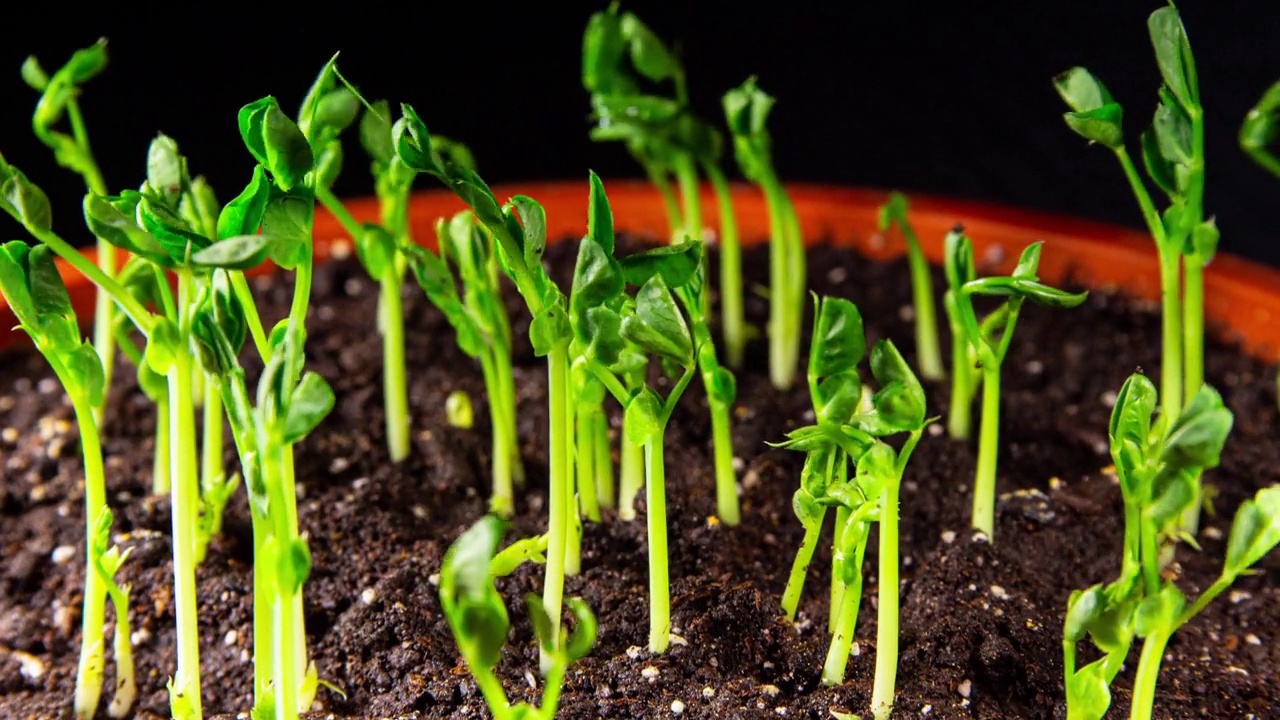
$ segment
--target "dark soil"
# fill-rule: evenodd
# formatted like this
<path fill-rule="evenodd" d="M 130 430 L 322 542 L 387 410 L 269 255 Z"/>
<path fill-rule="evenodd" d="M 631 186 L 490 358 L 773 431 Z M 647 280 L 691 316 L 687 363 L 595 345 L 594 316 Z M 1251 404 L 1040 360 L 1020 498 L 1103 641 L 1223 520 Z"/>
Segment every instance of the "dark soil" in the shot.
<path fill-rule="evenodd" d="M 974 448 L 940 433 L 927 435 L 909 465 L 902 494 L 902 638 L 896 717 L 1064 718 L 1060 632 L 1069 591 L 1112 578 L 1118 569 L 1122 527 L 1120 497 L 1105 444 L 1110 399 L 1135 367 L 1158 372 L 1159 325 L 1154 306 L 1097 291 L 1077 310 L 1025 310 L 1004 375 L 997 542 L 971 539 L 968 526 Z M 309 346 L 312 367 L 332 382 L 339 400 L 331 416 L 298 448 L 299 512 L 314 555 L 314 571 L 305 589 L 310 646 L 322 675 L 347 694 L 320 689 L 317 718 L 442 718 L 487 716 L 479 693 L 462 664 L 438 604 L 433 576 L 449 543 L 486 511 L 487 419 L 482 401 L 472 431 L 447 426 L 443 399 L 456 389 L 484 398 L 480 370 L 454 347 L 452 332 L 415 286 L 405 287 L 415 448 L 402 466 L 388 464 L 383 444 L 380 345 L 373 323 L 376 287 L 351 258 L 318 272 Z M 756 341 L 740 379 L 734 429 L 745 522 L 730 528 L 716 521 L 706 403 L 695 382 L 669 427 L 667 440 L 673 629 L 681 639 L 662 657 L 647 653 L 646 524 L 609 519 L 585 530 L 581 576 L 569 579 L 566 592 L 583 595 L 599 617 L 600 635 L 592 654 L 568 672 L 561 718 L 626 718 L 721 718 L 830 718 L 832 711 L 865 712 L 873 681 L 877 573 L 871 550 L 857 648 L 844 686 L 828 689 L 818 681 L 825 652 L 830 547 L 819 550 L 796 627 L 785 622 L 777 605 L 802 530 L 789 505 L 803 457 L 764 445 L 807 420 L 804 384 L 780 394 L 767 382 L 765 343 Z M 83 565 L 82 482 L 73 415 L 44 360 L 28 351 L 6 355 L 0 375 L 0 515 L 0 717 L 68 718 L 77 658 Z M 1280 707 L 1280 555 L 1275 555 L 1172 639 L 1164 665 L 1155 715 L 1162 718 L 1274 717 Z M 135 548 L 121 575 L 132 587 L 141 719 L 167 716 L 165 681 L 174 664 L 168 500 L 149 497 L 154 413 L 122 361 L 105 430 L 108 484 L 122 542 Z M 1208 348 L 1207 375 L 1237 416 L 1222 466 L 1206 478 L 1219 493 L 1199 539 L 1204 550 L 1180 549 L 1181 586 L 1194 596 L 1217 576 L 1233 511 L 1243 499 L 1280 478 L 1274 369 L 1219 343 Z M 233 717 L 251 707 L 251 544 L 249 519 L 241 491 L 227 512 L 226 528 L 198 572 L 205 713 Z M 888 336 L 915 358 L 906 263 L 875 263 L 844 249 L 820 246 L 809 257 L 813 290 L 850 297 L 860 306 L 872 339 Z M 540 533 L 545 523 L 545 368 L 528 350 L 526 313 L 513 295 L 520 433 L 529 474 L 512 537 Z M 521 598 L 541 587 L 541 567 L 527 566 L 498 584 L 515 620 L 500 675 L 513 698 L 536 700 L 536 650 Z M 288 282 L 258 285 L 269 322 L 284 314 Z M 1113 717 L 1126 716 L 1137 649 L 1114 689 Z M 756 248 L 744 262 L 754 283 L 766 281 L 767 254 Z M 571 255 L 563 244 L 548 255 L 566 287 Z M 931 414 L 945 415 L 949 390 L 928 384 Z M 762 324 L 768 306 L 751 294 L 748 314 Z"/>

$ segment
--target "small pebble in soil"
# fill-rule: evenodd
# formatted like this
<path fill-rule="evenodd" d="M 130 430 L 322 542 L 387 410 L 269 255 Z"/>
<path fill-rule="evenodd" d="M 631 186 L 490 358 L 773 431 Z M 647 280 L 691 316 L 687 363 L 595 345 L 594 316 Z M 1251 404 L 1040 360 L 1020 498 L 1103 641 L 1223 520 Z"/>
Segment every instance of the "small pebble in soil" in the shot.
<path fill-rule="evenodd" d="M 780 693 L 780 689 L 778 686 L 771 684 L 765 684 L 760 687 L 760 691 L 765 695 L 771 698 L 775 697 Z"/>
<path fill-rule="evenodd" d="M 0 412 L 7 412 L 13 409 L 16 405 L 16 400 L 13 396 L 5 395 L 0 397 Z"/>
<path fill-rule="evenodd" d="M 956 532 L 954 531 L 949 530 L 941 532 L 941 539 L 944 543 L 951 544 L 955 541 L 956 537 Z"/>
<path fill-rule="evenodd" d="M 915 316 L 914 308 L 910 305 L 901 305 L 898 314 L 900 320 L 904 322 L 911 322 Z"/>
<path fill-rule="evenodd" d="M 223 642 L 225 646 L 232 646 L 236 644 L 239 638 L 237 631 L 233 629 L 228 631 L 223 638 Z"/>
<path fill-rule="evenodd" d="M 145 628 L 141 628 L 131 633 L 130 637 L 131 643 L 135 648 L 143 645 L 147 643 L 151 640 L 152 636 L 149 630 Z"/>
<path fill-rule="evenodd" d="M 1008 598 L 1009 596 L 1007 592 L 1002 586 L 996 585 L 992 585 L 990 588 L 991 595 L 997 599 L 1003 600 Z"/>
<path fill-rule="evenodd" d="M 957 692 L 964 698 L 969 699 L 971 694 L 972 684 L 970 680 L 966 679 L 957 686 Z"/>
<path fill-rule="evenodd" d="M 633 645 L 627 648 L 626 653 L 629 658 L 633 660 L 639 659 L 645 650 L 641 646 Z"/>
<path fill-rule="evenodd" d="M 1229 599 L 1232 604 L 1238 604 L 1246 600 L 1251 599 L 1252 595 L 1249 592 L 1241 590 L 1232 590 L 1229 595 Z"/>
<path fill-rule="evenodd" d="M 922 707 L 921 710 L 921 715 L 926 716 L 930 714 L 934 707 L 930 704 Z"/>
<path fill-rule="evenodd" d="M 53 378 L 47 377 L 40 380 L 37 387 L 38 393 L 48 395 L 58 390 L 59 386 L 58 382 Z"/>
<path fill-rule="evenodd" d="M 661 672 L 655 667 L 651 665 L 645 667 L 641 672 L 642 677 L 651 683 L 655 682 Z"/>
<path fill-rule="evenodd" d="M 1223 534 L 1221 530 L 1214 526 L 1204 527 L 1202 533 L 1206 538 L 1214 540 L 1219 540 L 1223 538 Z"/>
<path fill-rule="evenodd" d="M 746 466 L 745 461 L 742 457 L 734 456 L 732 462 L 732 466 L 735 472 L 740 472 L 744 470 Z"/>
<path fill-rule="evenodd" d="M 19 431 L 13 427 L 5 427 L 0 433 L 0 438 L 6 443 L 11 445 L 16 443 L 20 436 Z"/>
<path fill-rule="evenodd" d="M 848 275 L 847 269 L 841 266 L 835 266 L 827 274 L 827 280 L 832 284 L 839 284 L 843 282 L 847 279 Z"/>
<path fill-rule="evenodd" d="M 716 692 L 711 686 L 707 686 L 702 689 L 701 694 L 704 699 L 710 699 L 715 696 Z"/>
<path fill-rule="evenodd" d="M 1034 375 L 1038 375 L 1042 373 L 1044 369 L 1044 366 L 1042 362 L 1038 360 L 1032 359 L 1025 364 L 1025 369 L 1028 374 Z"/>
<path fill-rule="evenodd" d="M 683 713 L 685 709 L 685 704 L 681 701 L 677 699 L 672 702 L 670 706 L 670 709 L 673 714 L 679 715 Z"/>
<path fill-rule="evenodd" d="M 1260 639 L 1256 634 L 1250 633 L 1245 636 L 1244 640 L 1248 644 L 1257 646 L 1262 644 Z"/>
<path fill-rule="evenodd" d="M 373 588 L 367 588 L 361 592 L 361 596 L 362 602 L 367 605 L 373 604 L 377 598 L 377 591 Z"/>
<path fill-rule="evenodd" d="M 440 577 L 439 573 L 433 573 L 428 577 L 428 581 L 433 587 L 439 587 Z"/>
<path fill-rule="evenodd" d="M 944 431 L 943 426 L 937 423 L 933 423 L 928 426 L 928 434 L 932 437 L 938 437 L 942 435 Z"/>
<path fill-rule="evenodd" d="M 860 643 L 856 641 L 852 643 L 850 650 L 850 655 L 853 657 L 860 657 L 861 653 Z"/>
<path fill-rule="evenodd" d="M 40 679 L 46 671 L 46 667 L 44 663 L 40 658 L 25 652 L 15 650 L 10 653 L 20 662 L 20 674 L 28 681 L 35 681 Z"/>
<path fill-rule="evenodd" d="M 1108 390 L 1103 392 L 1100 398 L 1101 401 L 1104 406 L 1109 408 L 1113 408 L 1118 400 L 1118 396 L 1116 392 L 1112 390 Z"/>
<path fill-rule="evenodd" d="M 62 565 L 67 563 L 74 557 L 75 549 L 69 545 L 61 545 L 54 549 L 51 555 L 51 559 L 55 564 Z"/>

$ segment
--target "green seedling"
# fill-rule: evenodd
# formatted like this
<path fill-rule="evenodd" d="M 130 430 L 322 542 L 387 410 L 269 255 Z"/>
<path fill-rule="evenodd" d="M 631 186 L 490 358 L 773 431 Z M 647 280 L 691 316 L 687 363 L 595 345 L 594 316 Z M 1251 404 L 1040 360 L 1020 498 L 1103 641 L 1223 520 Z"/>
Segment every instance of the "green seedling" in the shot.
<path fill-rule="evenodd" d="M 957 342 L 966 344 L 965 355 L 972 353 L 980 367 L 983 396 L 977 467 L 975 476 L 972 526 L 993 539 L 994 528 L 997 458 L 999 450 L 999 433 L 1001 368 L 1009 350 L 1018 318 L 1026 301 L 1052 308 L 1078 307 L 1087 297 L 1087 292 L 1071 293 L 1040 283 L 1037 273 L 1043 242 L 1037 242 L 1025 248 L 1011 276 L 977 278 L 972 243 L 959 226 L 946 236 L 946 272 L 948 280 L 947 303 Z M 1006 298 L 996 311 L 979 320 L 973 299 L 980 296 Z M 957 365 L 952 372 L 958 375 L 964 371 Z M 961 411 L 968 412 L 967 402 Z"/>
<path fill-rule="evenodd" d="M 862 382 L 857 367 L 868 353 L 861 315 L 854 304 L 841 298 L 815 298 L 815 325 L 807 375 L 816 424 L 795 429 L 778 446 L 807 453 L 801 485 L 793 497 L 793 507 L 806 532 L 795 559 L 782 600 L 783 613 L 793 621 L 828 507 L 836 507 L 830 618 L 827 625 L 832 637 L 823 673 L 824 684 L 842 684 L 855 633 L 862 592 L 862 566 L 872 522 L 880 523 L 877 664 L 871 711 L 877 719 L 887 718 L 892 708 L 897 664 L 899 585 L 898 497 L 904 469 L 927 424 L 923 388 L 891 341 L 879 340 L 870 352 L 870 369 L 879 389 L 874 391 Z M 880 438 L 906 433 L 908 437 L 898 452 Z M 857 466 L 854 478 L 847 476 L 850 462 Z"/>
<path fill-rule="evenodd" d="M 1184 536 L 1179 524 L 1186 509 L 1198 502 L 1196 487 L 1201 473 L 1218 465 L 1222 449 L 1234 421 L 1215 389 L 1203 384 L 1171 428 L 1151 421 L 1157 405 L 1156 386 L 1142 374 L 1132 374 L 1120 391 L 1110 422 L 1111 451 L 1124 501 L 1125 531 L 1120 574 L 1116 580 L 1071 593 L 1063 628 L 1064 666 L 1069 718 L 1073 720 L 1101 720 L 1111 702 L 1110 686 L 1127 658 L 1135 638 L 1144 639 L 1134 684 L 1130 716 L 1134 720 L 1151 719 L 1160 666 L 1169 638 L 1280 543 L 1280 485 L 1264 489 L 1238 508 L 1229 539 L 1223 570 L 1218 579 L 1191 604 L 1179 588 L 1162 574 L 1161 539 Z M 1077 665 L 1077 645 L 1088 636 L 1103 656 L 1081 667 Z"/>
<path fill-rule="evenodd" d="M 442 609 L 467 668 L 475 680 L 495 720 L 552 720 L 556 714 L 565 674 L 569 666 L 589 654 L 596 637 L 596 619 L 582 598 L 570 598 L 567 603 L 576 621 L 576 630 L 571 634 L 560 630 L 538 596 L 529 593 L 526 602 L 540 649 L 549 662 L 540 703 L 536 707 L 523 702 L 513 705 L 494 670 L 500 659 L 510 628 L 510 621 L 505 604 L 495 586 L 495 578 L 503 576 L 507 563 L 502 557 L 508 552 L 496 553 L 505 531 L 503 520 L 488 514 L 459 537 L 447 551 L 440 572 L 439 596 Z"/>
<path fill-rule="evenodd" d="M 944 376 L 936 315 L 933 285 L 928 262 L 921 247 L 919 239 L 909 221 L 909 205 L 905 195 L 894 191 L 879 213 L 879 228 L 882 233 L 888 231 L 895 225 L 900 229 L 907 246 L 913 293 L 917 353 L 921 377 L 928 380 L 941 380 Z"/>
<path fill-rule="evenodd" d="M 1238 137 L 1242 149 L 1260 166 L 1280 179 L 1280 158 L 1271 149 L 1280 137 L 1280 81 L 1271 86 L 1248 113 L 1240 129 Z M 1280 372 L 1277 372 L 1277 395 L 1280 399 Z"/>
<path fill-rule="evenodd" d="M 770 219 L 770 315 L 769 326 L 771 379 L 776 388 L 784 390 L 791 387 L 798 366 L 806 282 L 806 258 L 801 227 L 791 199 L 777 176 L 772 163 L 771 139 L 766 128 L 766 120 L 776 100 L 758 88 L 755 77 L 751 77 L 741 86 L 726 93 L 722 101 L 733 140 L 738 166 L 747 178 L 761 187 L 765 197 Z"/>
<path fill-rule="evenodd" d="M 415 244 L 402 244 L 397 251 L 407 262 L 430 301 L 440 310 L 454 329 L 458 346 L 462 351 L 480 362 L 489 400 L 492 435 L 493 492 L 490 505 L 492 511 L 508 519 L 514 511 L 514 481 L 524 479 L 516 432 L 516 413 L 510 324 L 500 292 L 492 241 L 470 211 L 461 211 L 448 222 L 441 218 L 436 225 L 439 255 Z M 459 295 L 454 267 L 464 289 Z"/>
<path fill-rule="evenodd" d="M 606 10 L 595 13 L 589 21 L 583 40 L 583 85 L 591 95 L 596 124 L 590 136 L 599 141 L 623 141 L 663 198 L 673 242 L 704 239 L 698 169 L 706 176 L 716 196 L 720 218 L 720 315 L 729 366 L 741 367 L 747 336 L 743 307 L 741 256 L 735 213 L 726 177 L 720 166 L 723 144 L 722 135 L 690 110 L 684 69 L 678 58 L 633 12 L 619 13 L 616 2 Z M 674 97 L 642 93 L 643 83 L 672 83 Z M 679 186 L 684 209 L 678 204 L 669 179 L 673 174 Z"/>
<path fill-rule="evenodd" d="M 28 56 L 21 69 L 22 79 L 41 95 L 32 119 L 34 134 L 52 150 L 58 164 L 81 175 L 89 192 L 104 196 L 109 192 L 91 149 L 86 126 L 79 105 L 81 86 L 101 73 L 107 65 L 106 38 L 101 38 L 93 45 L 76 51 L 65 65 L 51 75 L 44 70 L 35 56 Z M 105 386 L 110 389 L 115 357 L 113 325 L 114 305 L 106 291 L 99 287 L 96 296 L 94 326 L 94 346 L 103 364 Z M 110 277 L 116 274 L 118 260 L 116 247 L 99 238 L 96 249 L 99 268 Z M 71 135 L 55 129 L 65 116 L 70 126 Z M 99 425 L 103 422 L 103 403 L 95 408 Z"/>
<path fill-rule="evenodd" d="M 474 412 L 470 397 L 465 391 L 459 390 L 450 393 L 446 399 L 446 415 L 447 421 L 450 426 L 462 429 L 470 429 L 474 423 Z"/>
<path fill-rule="evenodd" d="M 409 198 L 416 172 L 398 159 L 393 146 L 390 106 L 384 100 L 370 105 L 353 86 L 330 89 L 321 100 L 320 111 L 339 131 L 354 121 L 362 103 L 367 107 L 359 122 L 360 141 L 369 159 L 380 210 L 379 223 L 361 225 L 330 189 L 340 171 L 343 160 L 342 145 L 336 134 L 324 144 L 317 162 L 321 169 L 316 192 L 317 199 L 337 218 L 355 242 L 359 259 L 371 276 L 380 283 L 378 324 L 383 340 L 383 375 L 386 428 L 389 455 L 395 463 L 408 457 L 410 426 L 404 341 L 404 323 L 401 293 L 409 261 L 401 248 L 414 244 L 409 221 Z M 437 136 L 432 139 L 436 151 L 448 153 L 451 160 L 474 170 L 474 160 L 464 146 Z"/>
<path fill-rule="evenodd" d="M 570 522 L 577 517 L 577 503 L 573 493 L 573 407 L 570 401 L 571 363 L 569 348 L 574 334 L 568 318 L 568 299 L 549 277 L 541 260 L 546 241 L 545 214 L 540 204 L 526 196 L 517 196 L 503 207 L 486 184 L 474 171 L 453 161 L 436 149 L 426 126 L 411 105 L 401 105 L 402 114 L 393 127 L 393 144 L 398 158 L 407 168 L 433 175 L 469 205 L 475 217 L 491 234 L 501 268 L 513 282 L 531 312 L 530 339 L 536 355 L 547 357 L 549 412 L 549 536 L 543 602 L 552 626 L 549 638 L 559 638 L 559 633 Z M 540 662 L 544 674 L 552 668 L 553 656 L 543 649 Z"/>
<path fill-rule="evenodd" d="M 1092 143 L 1105 146 L 1115 154 L 1131 187 L 1158 252 L 1162 286 L 1163 346 L 1161 358 L 1161 424 L 1170 425 L 1203 382 L 1203 269 L 1214 258 L 1220 235 L 1213 218 L 1204 219 L 1205 122 L 1195 62 L 1183 23 L 1173 3 L 1150 13 L 1147 24 L 1162 83 L 1152 124 L 1140 137 L 1141 157 L 1149 179 L 1168 197 L 1169 205 L 1160 213 L 1128 152 L 1122 128 L 1122 109 L 1099 79 L 1082 67 L 1071 68 L 1054 79 L 1054 86 L 1071 109 L 1064 117 L 1069 127 Z M 1186 528 L 1193 532 L 1198 522 L 1198 503 L 1187 518 Z"/>
<path fill-rule="evenodd" d="M 695 286 L 701 279 L 701 242 L 688 242 L 632 255 L 620 261 L 614 257 L 613 217 L 601 181 L 592 172 L 588 235 L 580 242 L 570 305 L 570 316 L 578 352 L 575 364 L 596 377 L 625 409 L 624 428 L 630 442 L 643 446 L 648 526 L 650 589 L 650 652 L 665 653 L 670 641 L 670 594 L 666 519 L 664 436 L 671 415 L 697 369 L 700 350 L 672 291 Z M 629 388 L 620 375 L 619 363 L 631 362 L 623 353 L 629 349 L 647 359 L 657 357 L 673 384 L 665 399 L 647 383 L 636 389 Z M 702 299 L 690 288 L 689 305 L 699 305 Z M 624 292 L 627 285 L 640 286 L 633 299 Z"/>
<path fill-rule="evenodd" d="M 0 245 L 0 290 L 18 321 L 18 327 L 30 336 L 37 350 L 46 358 L 70 398 L 80 432 L 84 470 L 86 536 L 86 567 L 82 620 L 81 649 L 74 704 L 75 715 L 83 720 L 92 719 L 98 707 L 103 683 L 105 603 L 109 593 L 115 605 L 117 620 L 115 652 L 118 683 L 110 711 L 112 717 L 122 717 L 131 707 L 135 688 L 128 628 L 128 593 L 116 586 L 112 578 L 129 553 L 107 548 L 112 517 L 107 505 L 102 450 L 95 412 L 105 391 L 105 373 L 94 345 L 83 340 L 71 302 L 50 250 L 44 246 L 31 247 L 19 240 Z"/>

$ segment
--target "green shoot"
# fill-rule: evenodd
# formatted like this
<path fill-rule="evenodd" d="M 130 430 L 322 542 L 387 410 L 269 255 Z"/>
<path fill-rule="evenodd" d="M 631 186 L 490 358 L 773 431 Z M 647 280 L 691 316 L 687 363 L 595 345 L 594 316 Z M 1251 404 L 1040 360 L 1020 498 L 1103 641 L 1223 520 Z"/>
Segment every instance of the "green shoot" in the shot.
<path fill-rule="evenodd" d="M 101 38 L 93 45 L 75 52 L 66 64 L 51 76 L 45 72 L 35 56 L 29 56 L 22 66 L 21 74 L 27 84 L 41 94 L 32 121 L 34 133 L 45 144 L 52 149 L 58 164 L 82 176 L 89 191 L 98 195 L 107 195 L 108 191 L 91 149 L 78 99 L 82 85 L 102 72 L 107 65 L 106 38 Z M 103 364 L 106 388 L 110 389 L 115 357 L 113 325 L 114 306 L 108 293 L 99 286 L 96 295 L 94 329 L 94 346 Z M 116 247 L 99 238 L 97 245 L 98 266 L 106 275 L 115 276 L 117 263 Z M 54 129 L 65 114 L 71 127 L 71 135 Z M 103 421 L 103 403 L 95 409 L 99 426 Z"/>
<path fill-rule="evenodd" d="M 127 597 L 111 580 L 128 553 L 107 552 L 111 515 L 107 505 L 102 451 L 95 411 L 100 406 L 105 389 L 105 373 L 94 345 L 83 341 L 67 291 L 55 264 L 52 252 L 45 246 L 30 247 L 19 240 L 0 245 L 0 289 L 19 322 L 19 327 L 31 337 L 37 350 L 46 358 L 70 398 L 79 426 L 84 464 L 86 561 L 81 650 L 74 705 L 77 718 L 89 720 L 96 714 L 103 684 L 105 601 L 110 592 L 118 614 L 115 653 L 119 683 L 111 708 L 113 718 L 125 714 L 133 703 L 134 683 L 128 628 Z"/>
<path fill-rule="evenodd" d="M 993 539 L 999 430 L 1001 367 L 1010 347 L 1015 327 L 1025 301 L 1053 308 L 1078 307 L 1087 297 L 1087 292 L 1073 294 L 1042 284 L 1036 275 L 1043 243 L 1037 242 L 1025 248 L 1011 276 L 976 278 L 972 243 L 958 227 L 946 236 L 946 262 L 949 300 L 964 343 L 974 352 L 980 366 L 983 396 L 977 468 L 975 477 L 972 526 Z M 998 309 L 980 321 L 972 301 L 976 295 L 1007 298 Z"/>
<path fill-rule="evenodd" d="M 542 538 L 530 538 L 535 542 L 521 541 L 497 554 L 506 524 L 495 515 L 487 515 L 459 537 L 449 548 L 441 565 L 439 592 L 441 606 L 462 656 L 495 720 L 552 720 L 555 716 L 566 671 L 570 665 L 588 654 L 596 639 L 596 621 L 588 606 L 581 598 L 571 598 L 567 603 L 576 620 L 576 630 L 571 634 L 561 630 L 536 594 L 527 595 L 526 602 L 541 651 L 549 660 L 541 703 L 536 707 L 523 703 L 512 705 L 494 669 L 498 663 L 510 629 L 510 622 L 505 605 L 495 586 L 495 578 L 509 573 L 515 566 L 507 556 L 510 550 L 534 560 Z"/>
<path fill-rule="evenodd" d="M 759 185 L 764 193 L 770 217 L 770 316 L 769 325 L 771 378 L 776 388 L 784 390 L 791 387 L 798 366 L 801 334 L 800 329 L 804 311 L 803 295 L 806 284 L 806 265 L 804 241 L 799 222 L 790 198 L 777 176 L 772 164 L 771 140 L 765 125 L 775 100 L 757 87 L 755 77 L 751 77 L 741 86 L 726 93 L 723 102 L 726 118 L 734 140 L 735 156 L 740 169 L 747 178 Z"/>
<path fill-rule="evenodd" d="M 1220 577 L 1191 604 L 1174 583 L 1163 576 L 1160 537 L 1180 537 L 1179 525 L 1186 509 L 1198 503 L 1197 487 L 1201 473 L 1219 464 L 1221 451 L 1234 420 L 1215 389 L 1203 384 L 1171 428 L 1151 421 L 1157 405 L 1156 386 L 1142 374 L 1132 374 L 1121 390 L 1109 425 L 1111 448 L 1124 501 L 1125 529 L 1120 576 L 1115 581 L 1072 592 L 1063 628 L 1064 666 L 1069 718 L 1100 720 L 1111 704 L 1110 685 L 1127 658 L 1135 637 L 1144 639 L 1134 687 L 1130 716 L 1131 720 L 1151 719 L 1157 680 L 1166 645 L 1174 634 L 1280 543 L 1280 486 L 1264 489 L 1238 509 L 1228 543 L 1225 563 Z M 1080 668 L 1076 663 L 1077 644 L 1088 635 L 1103 657 Z"/>
<path fill-rule="evenodd" d="M 450 426 L 462 429 L 470 429 L 474 423 L 474 413 L 470 396 L 464 391 L 458 390 L 450 393 L 446 399 L 446 419 Z"/>
<path fill-rule="evenodd" d="M 545 245 L 545 226 L 537 221 L 545 216 L 539 203 L 521 195 L 502 207 L 490 189 L 474 171 L 449 159 L 435 148 L 427 128 L 411 105 L 404 104 L 401 117 L 393 127 L 393 143 L 398 158 L 406 167 L 436 177 L 469 205 L 477 220 L 491 233 L 501 267 L 517 287 L 533 317 L 530 327 L 530 338 L 536 355 L 547 357 L 549 408 L 549 536 L 543 603 L 552 626 L 549 638 L 559 638 L 570 517 L 577 517 L 570 460 L 574 454 L 573 411 L 570 401 L 571 366 L 569 348 L 573 335 L 564 294 L 549 278 L 541 260 Z M 553 657 L 543 648 L 540 662 L 544 674 L 551 669 Z"/>
<path fill-rule="evenodd" d="M 1055 88 L 1072 110 L 1063 116 L 1071 129 L 1093 143 L 1108 147 L 1117 157 L 1141 209 L 1159 254 L 1162 288 L 1163 342 L 1161 378 L 1161 424 L 1170 425 L 1203 382 L 1203 270 L 1215 254 L 1220 234 L 1213 219 L 1204 219 L 1204 116 L 1194 58 L 1179 13 L 1172 3 L 1151 13 L 1148 19 L 1148 30 L 1162 80 L 1153 123 L 1140 137 L 1141 155 L 1148 177 L 1168 197 L 1169 207 L 1159 213 L 1126 148 L 1122 127 L 1122 108 L 1099 80 L 1083 67 L 1074 67 L 1054 78 Z M 1198 504 L 1186 518 L 1186 528 L 1193 533 L 1198 521 Z"/>
<path fill-rule="evenodd" d="M 1280 179 L 1280 158 L 1270 148 L 1280 137 L 1280 82 L 1276 82 L 1260 99 L 1248 113 L 1239 131 L 1238 139 L 1242 149 L 1260 166 Z M 1277 372 L 1277 396 L 1280 397 L 1280 372 Z"/>
<path fill-rule="evenodd" d="M 692 113 L 685 86 L 685 71 L 676 55 L 631 12 L 619 14 L 617 2 L 604 11 L 596 12 L 589 21 L 583 40 L 583 85 L 591 94 L 597 125 L 590 135 L 597 141 L 624 141 L 664 199 L 673 242 L 704 239 L 698 175 L 699 166 L 716 194 L 721 222 L 719 241 L 721 248 L 720 285 L 722 327 L 729 367 L 741 367 L 747 338 L 743 307 L 741 256 L 735 213 L 726 177 L 720 166 L 723 142 L 720 132 Z M 641 94 L 641 85 L 646 80 L 654 83 L 673 82 L 674 97 Z M 669 176 L 674 175 L 681 191 L 683 214 L 670 184 Z"/>
<path fill-rule="evenodd" d="M 908 201 L 905 195 L 894 191 L 884 206 L 880 209 L 879 230 L 885 232 L 895 225 L 900 229 L 907 246 L 913 293 L 917 353 L 921 377 L 927 380 L 941 380 L 944 375 L 936 316 L 933 286 L 928 263 L 921 248 L 919 239 L 909 222 L 908 213 Z"/>
<path fill-rule="evenodd" d="M 832 606 L 828 626 L 833 635 L 823 673 L 824 684 L 842 684 L 855 633 L 862 592 L 862 566 L 872 521 L 880 524 L 880 579 L 878 603 L 877 665 L 872 707 L 875 718 L 887 718 L 892 708 L 897 664 L 899 585 L 898 495 L 904 469 L 926 425 L 924 388 L 891 341 L 879 340 L 870 352 L 871 372 L 880 390 L 863 386 L 857 367 L 867 353 L 861 316 L 854 304 L 841 298 L 815 298 L 815 325 L 807 376 L 816 422 L 788 433 L 787 440 L 775 445 L 807 453 L 801 485 L 793 497 L 793 507 L 805 530 L 805 537 L 795 559 L 781 603 L 788 620 L 794 620 L 802 590 L 828 507 L 837 508 L 833 553 Z M 878 438 L 905 433 L 909 434 L 900 452 Z M 853 478 L 848 478 L 848 466 L 852 461 L 858 470 Z"/>

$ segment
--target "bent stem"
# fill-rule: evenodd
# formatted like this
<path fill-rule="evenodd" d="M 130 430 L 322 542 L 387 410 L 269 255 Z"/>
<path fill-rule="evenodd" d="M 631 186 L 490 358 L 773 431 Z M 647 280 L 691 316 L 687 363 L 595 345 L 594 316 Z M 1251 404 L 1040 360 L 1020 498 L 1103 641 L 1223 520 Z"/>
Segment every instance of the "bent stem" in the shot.
<path fill-rule="evenodd" d="M 983 397 L 977 467 L 975 479 L 972 518 L 971 526 L 981 531 L 989 538 L 994 538 L 994 524 L 1000 404 L 1000 364 L 985 365 L 982 372 L 983 386 Z"/>
<path fill-rule="evenodd" d="M 825 662 L 822 679 L 825 685 L 839 685 L 843 682 L 856 630 L 858 613 L 861 601 L 863 578 L 860 570 L 855 576 L 854 582 L 848 585 L 840 584 L 843 588 L 838 606 L 832 606 L 832 616 L 835 620 L 832 631 L 833 636 Z M 869 533 L 869 524 L 862 523 L 856 548 L 855 564 L 861 568 L 867 543 L 866 539 Z M 837 525 L 837 537 L 844 532 L 839 525 Z"/>
<path fill-rule="evenodd" d="M 794 560 L 783 595 L 781 606 L 788 621 L 794 622 L 799 600 L 802 593 L 803 587 L 821 532 L 826 515 L 827 506 L 821 506 L 820 514 L 816 522 L 806 528 L 802 543 Z"/>

